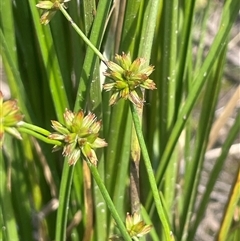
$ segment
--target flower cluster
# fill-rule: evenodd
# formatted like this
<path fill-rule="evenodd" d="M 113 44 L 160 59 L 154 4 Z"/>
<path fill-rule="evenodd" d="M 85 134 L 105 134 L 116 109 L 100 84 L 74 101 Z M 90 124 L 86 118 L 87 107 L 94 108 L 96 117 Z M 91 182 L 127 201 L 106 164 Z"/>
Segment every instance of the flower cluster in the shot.
<path fill-rule="evenodd" d="M 21 114 L 16 100 L 10 100 L 4 101 L 2 92 L 0 90 L 0 148 L 2 147 L 4 138 L 4 133 L 7 132 L 15 137 L 19 139 L 22 139 L 21 136 L 16 127 L 19 122 L 23 119 L 23 115 Z"/>
<path fill-rule="evenodd" d="M 126 227 L 129 234 L 132 238 L 139 238 L 143 236 L 149 232 L 151 232 L 150 231 L 152 227 L 151 225 L 146 225 L 141 219 L 140 215 L 136 213 L 135 213 L 132 215 L 131 216 L 128 212 L 127 214 L 126 221 Z"/>
<path fill-rule="evenodd" d="M 71 1 L 69 0 L 42 0 L 44 1 L 39 1 L 39 3 L 35 6 L 37 7 L 43 10 L 44 10 L 40 20 L 41 24 L 47 25 L 55 14 L 59 8 L 60 4 L 63 4 L 64 7 L 64 3 Z"/>
<path fill-rule="evenodd" d="M 84 113 L 81 109 L 78 113 L 74 113 L 66 108 L 64 115 L 65 124 L 63 125 L 56 121 L 52 121 L 52 126 L 56 133 L 49 134 L 49 138 L 52 139 L 63 141 L 63 155 L 68 157 L 68 161 L 69 165 L 74 165 L 82 154 L 84 158 L 90 162 L 95 165 L 97 164 L 97 159 L 96 154 L 94 150 L 95 148 L 99 148 L 107 146 L 105 140 L 98 137 L 101 125 L 101 121 L 96 121 L 96 117 L 92 112 L 85 116 L 84 117 Z M 54 146 L 53 151 L 58 150 L 60 146 Z"/>
<path fill-rule="evenodd" d="M 144 67 L 145 62 L 145 58 L 138 58 L 132 62 L 131 59 L 130 54 L 123 53 L 122 55 L 116 55 L 115 59 L 116 63 L 110 61 L 106 62 L 108 68 L 104 75 L 110 78 L 114 82 L 104 84 L 103 88 L 107 91 L 113 90 L 113 93 L 110 99 L 110 105 L 114 104 L 121 98 L 128 99 L 137 106 L 141 107 L 144 101 L 142 94 L 141 88 L 148 89 L 156 89 L 155 83 L 150 78 L 149 80 L 149 75 L 153 72 L 154 68 L 153 66 Z"/>
<path fill-rule="evenodd" d="M 152 225 L 146 225 L 141 219 L 140 214 L 135 213 L 132 215 L 131 216 L 128 212 L 127 214 L 126 221 L 126 228 L 129 235 L 132 239 L 133 240 L 139 240 L 138 238 L 142 237 L 148 233 L 149 233 L 152 227 Z M 122 237 L 115 236 L 110 239 L 113 241 L 119 241 L 123 240 Z"/>

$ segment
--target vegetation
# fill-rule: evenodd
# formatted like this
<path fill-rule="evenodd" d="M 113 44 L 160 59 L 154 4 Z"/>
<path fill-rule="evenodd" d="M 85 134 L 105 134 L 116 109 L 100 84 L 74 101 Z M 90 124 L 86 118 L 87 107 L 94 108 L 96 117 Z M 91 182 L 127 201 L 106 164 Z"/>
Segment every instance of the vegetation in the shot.
<path fill-rule="evenodd" d="M 197 195 L 206 152 L 211 149 L 216 140 L 215 113 L 221 87 L 230 32 L 239 11 L 239 0 L 233 0 L 222 3 L 215 1 L 166 1 L 152 0 L 134 1 L 88 0 L 14 1 L 2 0 L 0 16 L 1 56 L 12 100 L 4 100 L 4 91 L 1 86 L 0 104 L 1 186 L 0 193 L 1 227 L 0 240 L 13 241 L 51 240 L 62 241 L 146 240 L 161 241 L 165 240 L 192 241 L 196 236 L 197 229 L 210 202 L 210 195 L 227 158 L 228 153 L 238 134 L 240 127 L 240 113 L 236 116 L 211 172 L 203 194 L 197 205 Z M 218 233 L 214 235 L 217 240 L 236 240 L 240 237 L 239 220 L 234 219 L 234 211 L 239 205 L 239 169 L 232 186 Z M 204 46 L 207 30 L 207 20 L 218 5 L 222 5 L 218 29 L 207 52 Z M 196 46 L 193 35 L 201 28 Z M 232 107 L 237 105 L 236 98 L 230 100 Z M 224 119 L 219 122 L 224 125 Z"/>

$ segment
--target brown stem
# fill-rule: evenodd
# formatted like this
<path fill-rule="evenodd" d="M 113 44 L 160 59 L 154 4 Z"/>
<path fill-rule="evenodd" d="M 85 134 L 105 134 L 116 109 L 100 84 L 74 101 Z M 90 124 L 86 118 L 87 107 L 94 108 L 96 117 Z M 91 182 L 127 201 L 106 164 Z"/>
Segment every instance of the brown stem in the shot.
<path fill-rule="evenodd" d="M 130 188 L 131 206 L 131 210 L 132 214 L 136 213 L 140 214 L 140 193 L 139 174 L 139 170 L 140 158 L 141 152 L 137 136 L 135 130 L 134 125 L 132 131 L 131 150 L 130 170 Z M 142 117 L 143 106 L 137 108 L 138 114 L 140 121 Z"/>
<path fill-rule="evenodd" d="M 131 210 L 132 214 L 135 213 L 139 213 L 140 211 L 140 200 L 139 183 L 139 162 L 136 162 L 131 159 L 130 164 L 130 187 L 131 205 Z"/>
<path fill-rule="evenodd" d="M 91 181 L 91 173 L 86 162 L 84 160 L 83 164 L 84 182 L 84 194 L 85 200 L 84 198 L 86 217 L 86 224 L 84 236 L 83 241 L 90 241 L 91 239 L 93 227 L 93 207 Z"/>

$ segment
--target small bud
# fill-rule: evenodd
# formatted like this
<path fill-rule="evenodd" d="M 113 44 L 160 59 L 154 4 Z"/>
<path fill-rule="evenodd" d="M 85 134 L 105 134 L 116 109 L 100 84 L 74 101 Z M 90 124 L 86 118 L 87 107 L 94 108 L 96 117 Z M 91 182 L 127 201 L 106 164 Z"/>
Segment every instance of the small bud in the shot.
<path fill-rule="evenodd" d="M 126 221 L 126 227 L 129 234 L 132 238 L 136 237 L 137 238 L 141 237 L 148 233 L 151 229 L 152 227 L 151 225 L 147 225 L 141 220 L 140 215 L 140 214 L 135 213 L 132 215 L 131 216 L 128 212 L 127 214 Z"/>
<path fill-rule="evenodd" d="M 125 223 L 127 231 L 132 240 L 139 240 L 140 237 L 142 237 L 148 233 L 149 233 L 152 227 L 152 225 L 146 225 L 141 219 L 140 214 L 135 213 L 132 215 L 131 215 L 128 213 L 127 212 L 126 223 Z M 120 241 L 125 240 L 121 237 L 116 235 L 112 237 L 111 236 L 110 240 L 115 241 Z"/>
<path fill-rule="evenodd" d="M 45 0 L 43 1 L 39 1 L 39 3 L 35 5 L 40 9 L 44 10 L 41 16 L 40 20 L 41 24 L 47 25 L 55 14 L 58 9 L 59 9 L 60 5 L 63 5 L 65 7 L 64 3 L 71 1 L 69 0 Z"/>
<path fill-rule="evenodd" d="M 20 134 L 17 129 L 17 126 L 23 118 L 23 116 L 20 112 L 17 101 L 15 100 L 10 100 L 4 101 L 2 92 L 0 90 L 0 148 L 2 147 L 4 139 L 4 133 L 6 132 L 18 139 L 22 139 L 21 135 Z"/>
<path fill-rule="evenodd" d="M 53 2 L 49 1 L 41 1 L 35 6 L 37 7 L 44 10 L 49 10 L 53 8 L 54 4 Z"/>

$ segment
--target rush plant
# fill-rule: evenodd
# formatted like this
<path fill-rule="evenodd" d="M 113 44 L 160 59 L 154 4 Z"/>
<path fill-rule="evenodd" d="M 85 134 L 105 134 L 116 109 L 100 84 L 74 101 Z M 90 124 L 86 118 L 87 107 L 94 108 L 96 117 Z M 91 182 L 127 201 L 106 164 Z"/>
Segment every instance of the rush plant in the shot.
<path fill-rule="evenodd" d="M 210 202 L 210 195 L 227 159 L 227 155 L 240 130 L 240 114 L 236 116 L 211 172 L 202 198 L 197 197 L 205 155 L 215 141 L 211 134 L 214 129 L 214 118 L 221 89 L 228 43 L 231 31 L 239 12 L 239 2 L 235 0 L 220 3 L 209 1 L 171 1 L 149 0 L 137 1 L 85 0 L 81 1 L 73 0 L 12 1 L 2 0 L 0 16 L 1 55 L 8 91 L 0 83 L 0 171 L 1 176 L 0 197 L 1 225 L 0 240 L 29 241 L 39 240 L 72 241 L 139 240 L 152 241 L 191 241 L 195 239 L 203 216 Z M 232 187 L 218 232 L 213 235 L 213 240 L 236 240 L 239 234 L 239 221 L 234 221 L 234 211 L 239 208 L 239 164 Z M 207 53 L 202 50 L 207 32 L 207 19 L 218 6 L 220 22 Z M 202 30 L 196 46 L 194 35 L 197 28 Z M 237 106 L 237 99 L 231 98 L 231 106 Z M 8 92 L 12 95 L 10 99 L 3 98 Z"/>

